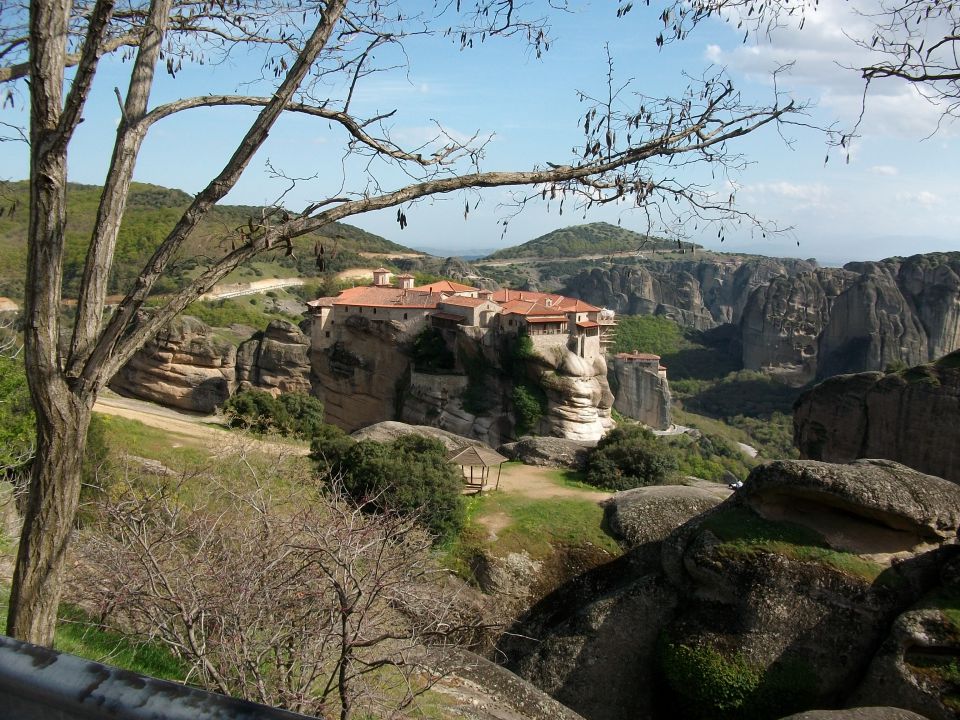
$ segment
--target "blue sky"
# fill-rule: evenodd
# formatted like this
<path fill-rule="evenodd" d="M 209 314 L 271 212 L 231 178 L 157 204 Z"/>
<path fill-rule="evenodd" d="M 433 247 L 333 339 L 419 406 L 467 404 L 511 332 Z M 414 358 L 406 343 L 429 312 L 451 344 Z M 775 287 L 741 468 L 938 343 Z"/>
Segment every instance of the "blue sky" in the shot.
<path fill-rule="evenodd" d="M 617 76 L 645 95 L 680 94 L 684 71 L 699 76 L 708 65 L 725 66 L 743 95 L 763 101 L 770 98 L 769 70 L 784 62 L 797 63 L 783 84 L 794 98 L 814 102 L 811 121 L 849 127 L 857 115 L 862 87 L 856 73 L 840 66 L 857 64 L 857 50 L 839 28 L 856 35 L 863 22 L 849 12 L 852 3 L 823 2 L 802 30 L 779 30 L 772 38 L 747 41 L 718 20 L 701 27 L 688 40 L 657 50 L 654 40 L 658 31 L 654 13 L 640 8 L 617 20 L 614 2 L 575 2 L 570 13 L 552 14 L 553 42 L 540 61 L 515 40 L 488 41 L 462 53 L 448 38 L 426 38 L 406 43 L 409 68 L 371 77 L 356 94 L 357 111 L 399 111 L 390 121 L 394 139 L 416 145 L 435 137 L 440 125 L 453 136 L 492 135 L 482 167 L 489 170 L 523 170 L 545 161 L 564 163 L 581 136 L 582 107 L 575 91 L 601 92 L 606 63 L 604 44 L 609 43 Z M 960 250 L 957 128 L 948 123 L 935 132 L 940 111 L 906 85 L 892 80 L 873 91 L 849 164 L 835 150 L 825 165 L 827 147 L 821 134 L 792 130 L 789 145 L 774 131 L 743 138 L 738 148 L 752 163 L 736 180 L 741 207 L 795 230 L 788 236 L 762 240 L 731 230 L 721 247 L 714 231 L 702 236 L 688 230 L 689 238 L 714 248 L 811 257 L 830 263 L 935 250 Z M 447 249 L 450 254 L 521 243 L 553 229 L 576 223 L 603 220 L 641 231 L 647 226 L 640 214 L 619 207 L 591 212 L 585 217 L 536 204 L 511 220 L 504 239 L 499 221 L 509 212 L 505 190 L 470 195 L 472 211 L 464 221 L 464 195 L 425 201 L 405 210 L 410 225 L 401 232 L 392 210 L 351 219 L 352 223 L 402 244 Z M 281 121 L 226 203 L 269 204 L 284 190 L 285 182 L 270 177 L 267 162 L 287 175 L 305 179 L 284 199 L 293 210 L 338 187 L 345 174 L 348 189 L 362 189 L 362 167 L 342 163 L 344 133 L 312 118 L 298 117 Z M 197 192 L 221 166 L 254 113 L 243 109 L 207 109 L 161 122 L 147 141 L 137 167 L 136 180 Z M 76 182 L 102 183 L 118 112 L 113 87 L 125 88 L 128 63 L 103 62 L 85 118 L 71 147 L 70 176 Z M 255 74 L 255 59 L 235 58 L 228 66 L 185 66 L 175 81 L 164 77 L 153 97 L 155 103 L 185 94 L 244 91 L 239 82 Z M 19 179 L 26 175 L 27 161 L 23 145 L 0 142 L 0 178 Z M 17 108 L 0 112 L 0 121 L 25 123 L 22 97 Z M 383 182 L 400 182 L 398 175 L 382 172 Z"/>

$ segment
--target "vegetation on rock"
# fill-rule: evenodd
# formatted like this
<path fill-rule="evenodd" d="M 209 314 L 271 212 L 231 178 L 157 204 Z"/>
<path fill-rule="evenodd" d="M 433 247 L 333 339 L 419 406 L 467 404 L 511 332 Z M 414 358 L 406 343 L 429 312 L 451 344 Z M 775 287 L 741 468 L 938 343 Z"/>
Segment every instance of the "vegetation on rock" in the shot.
<path fill-rule="evenodd" d="M 550 258 L 634 252 L 641 248 L 650 250 L 675 248 L 677 243 L 661 238 L 654 238 L 603 222 L 598 222 L 559 229 L 517 246 L 501 249 L 490 255 L 488 259 L 505 259 L 523 257 L 533 257 Z"/>
<path fill-rule="evenodd" d="M 646 485 L 663 484 L 673 477 L 678 468 L 676 454 L 649 430 L 639 425 L 627 425 L 616 428 L 605 436 L 588 456 L 585 479 L 591 485 L 617 491 Z"/>
<path fill-rule="evenodd" d="M 275 396 L 267 392 L 258 390 L 247 390 L 236 393 L 222 405 L 222 411 L 227 417 L 231 426 L 246 429 L 258 433 L 276 433 L 283 436 L 293 436 L 305 439 L 311 439 L 320 431 L 323 424 L 323 404 L 315 397 L 300 393 L 285 393 Z"/>

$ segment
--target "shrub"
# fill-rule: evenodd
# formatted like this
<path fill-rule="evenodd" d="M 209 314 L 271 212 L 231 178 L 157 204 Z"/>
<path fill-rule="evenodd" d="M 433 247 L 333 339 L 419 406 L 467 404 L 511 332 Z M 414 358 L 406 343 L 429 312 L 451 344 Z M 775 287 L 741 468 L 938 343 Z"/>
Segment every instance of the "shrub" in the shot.
<path fill-rule="evenodd" d="M 586 468 L 586 482 L 595 486 L 619 491 L 646 485 L 662 484 L 670 479 L 679 468 L 675 450 L 658 439 L 650 430 L 638 425 L 630 425 L 617 428 L 604 437 L 588 456 Z"/>
<path fill-rule="evenodd" d="M 448 347 L 441 333 L 435 328 L 427 327 L 413 341 L 411 352 L 417 371 L 426 372 L 436 372 L 453 369 L 455 365 L 454 355 Z"/>
<path fill-rule="evenodd" d="M 277 397 L 261 390 L 247 390 L 238 393 L 227 400 L 221 408 L 228 418 L 231 426 L 244 428 L 259 433 L 275 432 L 285 436 L 292 435 L 303 438 L 312 438 L 323 424 L 323 405 L 319 400 L 309 395 L 298 393 L 283 394 Z"/>
<path fill-rule="evenodd" d="M 462 483 L 455 468 L 446 461 L 446 448 L 441 442 L 418 435 L 405 435 L 389 443 L 366 440 L 354 442 L 340 430 L 326 426 L 315 436 L 311 446 L 311 456 L 323 471 L 339 477 L 344 489 L 356 502 L 364 504 L 369 510 L 415 513 L 435 538 L 437 543 L 455 536 L 462 528 L 465 520 L 465 510 L 461 493 Z"/>
<path fill-rule="evenodd" d="M 546 408 L 546 396 L 542 389 L 528 383 L 515 385 L 511 396 L 516 422 L 515 430 L 517 435 L 525 435 L 537 428 Z"/>

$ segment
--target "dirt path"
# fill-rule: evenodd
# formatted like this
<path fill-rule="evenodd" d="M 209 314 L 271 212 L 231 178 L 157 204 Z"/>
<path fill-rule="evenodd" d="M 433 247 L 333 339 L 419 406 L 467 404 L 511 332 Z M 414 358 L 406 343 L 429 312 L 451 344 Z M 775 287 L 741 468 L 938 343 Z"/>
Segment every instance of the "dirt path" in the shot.
<path fill-rule="evenodd" d="M 146 425 L 157 428 L 178 436 L 183 444 L 208 448 L 215 451 L 242 438 L 238 433 L 216 427 L 223 424 L 223 419 L 215 415 L 205 415 L 182 412 L 137 399 L 123 397 L 109 392 L 101 395 L 94 407 L 96 412 L 140 421 Z M 290 444 L 252 439 L 247 440 L 258 449 L 266 453 L 307 455 L 309 448 Z"/>
<path fill-rule="evenodd" d="M 364 280 L 372 280 L 373 276 L 373 272 L 371 268 L 364 268 L 356 267 L 337 272 L 336 279 L 341 280 L 357 279 Z"/>
<path fill-rule="evenodd" d="M 559 497 L 585 499 L 600 502 L 611 497 L 610 493 L 597 490 L 588 490 L 564 485 L 555 477 L 556 469 L 518 464 L 510 464 L 503 467 L 499 488 L 501 492 L 539 499 Z"/>

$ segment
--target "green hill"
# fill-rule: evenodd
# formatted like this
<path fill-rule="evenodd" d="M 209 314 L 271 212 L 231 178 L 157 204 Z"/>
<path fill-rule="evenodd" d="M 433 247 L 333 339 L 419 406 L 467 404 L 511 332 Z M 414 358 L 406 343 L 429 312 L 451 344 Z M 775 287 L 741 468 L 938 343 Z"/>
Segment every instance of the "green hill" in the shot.
<path fill-rule="evenodd" d="M 520 245 L 501 249 L 487 257 L 488 260 L 533 257 L 548 259 L 575 257 L 626 252 L 635 252 L 641 248 L 645 251 L 676 249 L 676 242 L 661 238 L 654 238 L 604 222 L 599 222 L 563 228 L 556 230 Z"/>
<path fill-rule="evenodd" d="M 115 265 L 109 291 L 113 293 L 126 288 L 190 202 L 191 197 L 183 191 L 134 182 L 118 239 Z M 317 233 L 299 238 L 295 241 L 295 257 L 285 257 L 282 252 L 265 254 L 256 259 L 256 275 L 316 275 L 313 249 L 318 237 L 324 245 L 330 271 L 356 262 L 358 252 L 415 252 L 410 249 L 349 225 L 335 223 Z M 0 184 L 0 295 L 22 299 L 28 219 L 28 184 L 24 181 Z M 249 217 L 260 217 L 263 208 L 252 206 L 216 206 L 178 255 L 170 278 L 158 283 L 157 292 L 166 292 L 198 269 L 205 258 L 217 256 L 229 248 L 231 231 L 246 225 Z M 67 190 L 68 220 L 66 239 L 64 290 L 68 297 L 75 293 L 79 283 L 90 233 L 93 226 L 101 190 L 99 186 L 70 183 Z"/>

